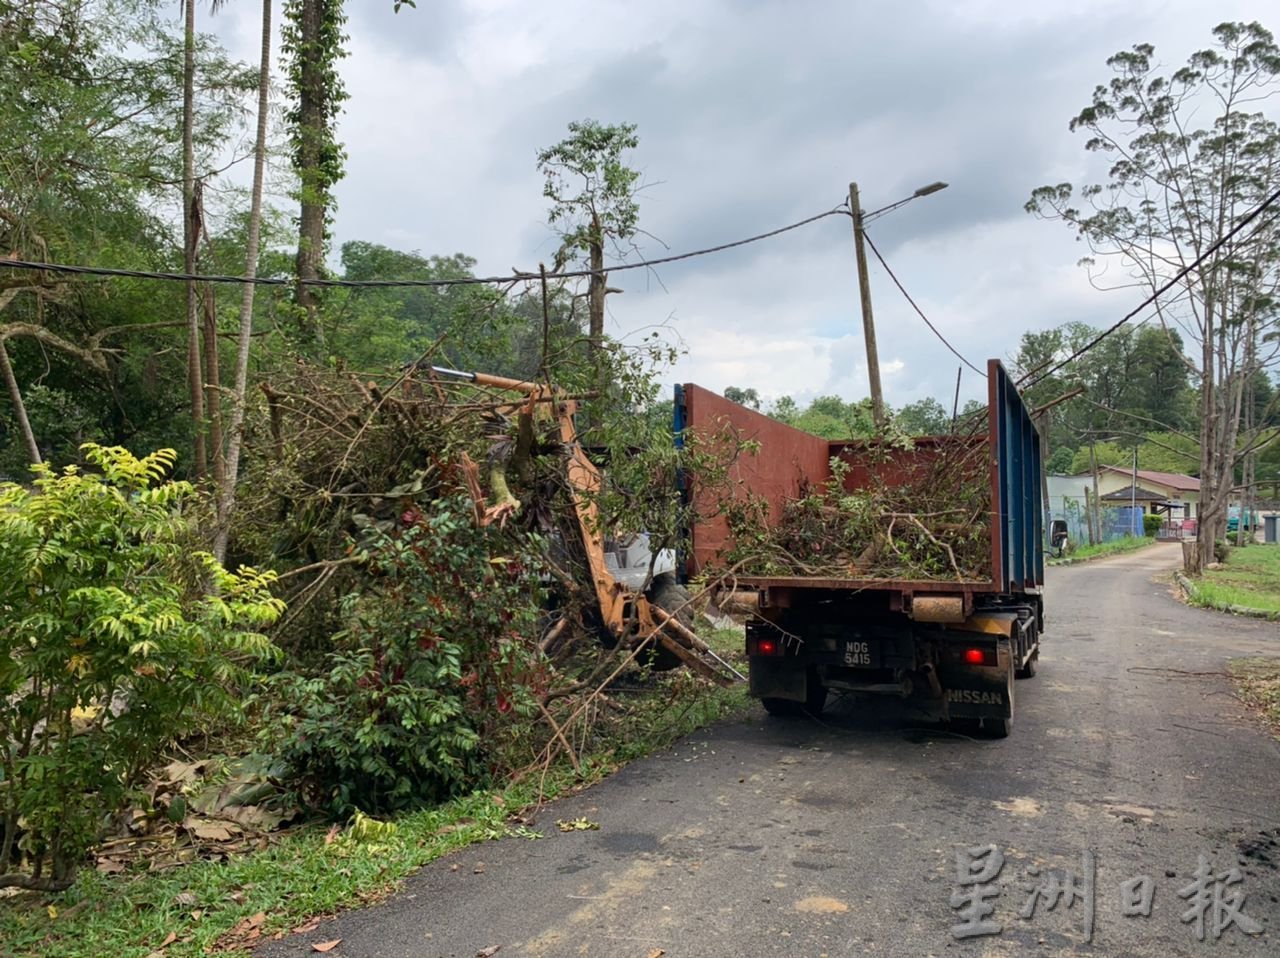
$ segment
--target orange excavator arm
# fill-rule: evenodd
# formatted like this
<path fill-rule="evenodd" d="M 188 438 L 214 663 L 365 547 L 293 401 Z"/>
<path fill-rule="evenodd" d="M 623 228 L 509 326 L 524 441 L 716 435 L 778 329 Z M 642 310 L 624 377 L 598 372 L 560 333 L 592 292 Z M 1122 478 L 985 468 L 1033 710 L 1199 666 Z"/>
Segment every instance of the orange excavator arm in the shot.
<path fill-rule="evenodd" d="M 533 415 L 537 409 L 549 407 L 548 415 L 554 417 L 560 442 L 566 454 L 566 474 L 601 617 L 606 628 L 624 645 L 654 637 L 679 659 L 704 676 L 719 682 L 733 681 L 699 657 L 698 652 L 712 656 L 738 680 L 744 680 L 740 674 L 717 656 L 692 632 L 665 611 L 649 602 L 643 594 L 632 592 L 616 580 L 605 562 L 604 535 L 597 503 L 602 484 L 601 472 L 588 458 L 579 441 L 574 420 L 578 402 L 546 384 L 432 366 L 431 373 L 462 379 L 476 384 L 523 394 L 527 400 L 518 404 L 520 415 Z"/>

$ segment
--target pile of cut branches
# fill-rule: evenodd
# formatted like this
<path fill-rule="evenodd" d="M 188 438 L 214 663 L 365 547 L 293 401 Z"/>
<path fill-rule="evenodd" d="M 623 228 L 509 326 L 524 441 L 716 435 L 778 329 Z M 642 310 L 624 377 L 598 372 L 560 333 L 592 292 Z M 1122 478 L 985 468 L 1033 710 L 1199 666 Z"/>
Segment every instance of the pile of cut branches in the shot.
<path fill-rule="evenodd" d="M 896 579 L 954 581 L 982 581 L 990 578 L 990 488 L 981 441 L 958 440 L 929 448 L 927 452 L 870 443 L 848 447 L 842 457 L 833 457 L 827 481 L 782 504 L 780 515 L 771 516 L 767 502 L 753 497 L 725 508 L 733 543 L 725 561 L 744 576 L 794 576 L 848 579 Z"/>
<path fill-rule="evenodd" d="M 278 569 L 289 611 L 274 637 L 288 657 L 276 693 L 278 741 L 270 743 L 304 782 L 308 805 L 345 809 L 357 796 L 332 789 L 341 780 L 387 808 L 438 798 L 516 769 L 541 769 L 564 757 L 575 768 L 630 712 L 610 691 L 620 680 L 645 685 L 659 648 L 658 632 L 640 628 L 623 643 L 601 626 L 600 606 L 566 469 L 569 453 L 553 417 L 531 409 L 524 396 L 410 370 L 379 385 L 341 370 L 300 364 L 266 383 L 247 438 L 251 461 L 241 491 L 232 542 L 233 559 Z M 623 441 L 591 450 L 609 463 L 607 479 L 594 497 L 602 528 L 641 528 L 668 549 L 669 529 L 680 525 L 672 504 L 677 463 L 670 438 L 641 437 L 624 403 L 612 403 L 597 414 Z M 665 605 L 681 626 L 693 621 L 689 602 Z M 376 740 L 352 731 L 366 713 L 377 728 Z M 423 772 L 423 755 L 451 776 Z M 358 782 L 348 769 L 374 770 Z"/>

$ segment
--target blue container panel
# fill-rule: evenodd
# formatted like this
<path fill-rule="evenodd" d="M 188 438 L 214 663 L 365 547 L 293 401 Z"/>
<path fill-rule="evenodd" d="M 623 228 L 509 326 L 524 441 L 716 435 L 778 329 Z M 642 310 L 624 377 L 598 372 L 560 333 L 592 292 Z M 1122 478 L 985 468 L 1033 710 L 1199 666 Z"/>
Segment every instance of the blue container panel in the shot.
<path fill-rule="evenodd" d="M 994 576 L 1002 591 L 1015 592 L 1040 586 L 1044 579 L 1042 543 L 1044 534 L 1041 495 L 1041 452 L 1040 436 L 1012 380 L 997 359 L 988 362 L 990 412 L 993 418 L 991 425 L 996 492 L 993 498 L 993 534 L 1000 538 L 994 545 L 996 564 Z"/>

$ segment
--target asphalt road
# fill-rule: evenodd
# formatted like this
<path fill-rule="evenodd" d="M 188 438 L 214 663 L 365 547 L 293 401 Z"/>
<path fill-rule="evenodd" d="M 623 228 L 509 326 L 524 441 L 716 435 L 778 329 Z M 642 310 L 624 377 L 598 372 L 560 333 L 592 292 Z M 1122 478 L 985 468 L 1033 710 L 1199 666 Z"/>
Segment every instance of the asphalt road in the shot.
<path fill-rule="evenodd" d="M 498 945 L 500 958 L 520 956 L 1024 955 L 1280 955 L 1280 750 L 1239 704 L 1221 670 L 1233 656 L 1280 655 L 1280 626 L 1185 608 L 1157 577 L 1177 562 L 1177 547 L 1158 546 L 1136 555 L 1048 571 L 1049 622 L 1037 678 L 1017 682 L 1015 731 L 1007 741 L 974 741 L 924 723 L 902 710 L 839 701 L 822 720 L 769 720 L 762 714 L 694 734 L 669 753 L 636 763 L 595 788 L 541 810 L 542 841 L 510 839 L 472 847 L 422 869 L 393 899 L 260 949 L 263 955 L 307 955 L 312 942 L 342 938 L 334 956 L 471 957 Z M 1004 865 L 985 890 L 999 934 L 955 938 L 965 907 L 951 907 L 958 885 L 957 848 L 995 846 L 972 867 Z M 1029 920 L 1019 916 L 1034 891 L 1069 873 L 1077 880 L 1051 911 L 1041 895 Z M 1148 915 L 1122 913 L 1122 884 L 1139 877 L 1130 911 L 1143 911 L 1142 892 L 1154 889 Z M 599 831 L 559 833 L 553 822 L 583 816 L 601 825 Z M 1206 904 L 1203 944 L 1185 915 L 1198 899 Z M 1194 892 L 1200 855 L 1213 873 Z M 1093 903 L 1092 942 L 1085 943 L 1089 901 Z M 1262 934 L 1246 936 L 1239 926 L 1254 921 Z M 1241 915 L 1214 939 L 1214 925 Z M 1215 882 L 1236 867 L 1240 882 Z"/>

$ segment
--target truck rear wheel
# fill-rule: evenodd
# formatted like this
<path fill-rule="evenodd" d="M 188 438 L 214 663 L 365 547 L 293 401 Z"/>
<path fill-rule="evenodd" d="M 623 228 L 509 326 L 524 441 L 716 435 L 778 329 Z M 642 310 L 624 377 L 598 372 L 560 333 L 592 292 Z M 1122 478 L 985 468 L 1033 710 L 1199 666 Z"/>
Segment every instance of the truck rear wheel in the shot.
<path fill-rule="evenodd" d="M 1015 671 L 1015 677 L 1019 679 L 1029 679 L 1036 675 L 1039 650 L 1038 646 L 1039 636 L 1034 624 L 1029 624 L 1028 629 L 1030 636 L 1028 644 L 1032 649 L 1025 662 Z"/>
<path fill-rule="evenodd" d="M 1028 679 L 1033 677 L 1037 674 L 1038 648 L 1029 657 L 1026 662 L 1016 673 L 1016 678 L 1021 679 Z"/>

